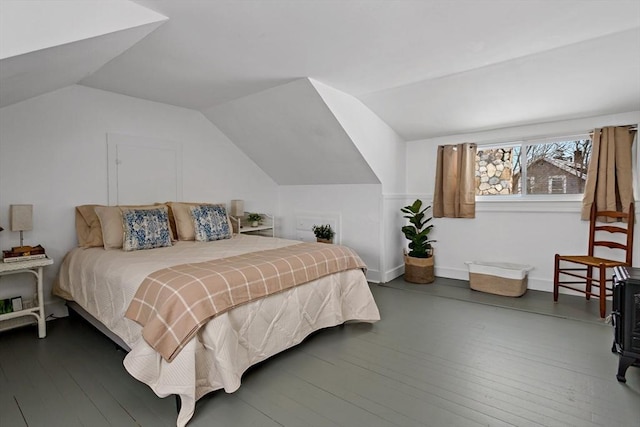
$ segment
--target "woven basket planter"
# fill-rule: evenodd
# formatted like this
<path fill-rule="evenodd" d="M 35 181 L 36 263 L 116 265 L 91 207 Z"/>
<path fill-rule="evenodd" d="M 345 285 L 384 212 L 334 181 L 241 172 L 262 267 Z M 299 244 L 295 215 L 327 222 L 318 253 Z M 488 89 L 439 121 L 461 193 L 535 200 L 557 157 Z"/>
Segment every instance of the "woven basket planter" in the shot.
<path fill-rule="evenodd" d="M 411 257 L 404 254 L 405 266 L 404 280 L 411 283 L 424 284 L 432 283 L 435 279 L 434 270 L 434 256 L 427 258 L 421 258 Z"/>

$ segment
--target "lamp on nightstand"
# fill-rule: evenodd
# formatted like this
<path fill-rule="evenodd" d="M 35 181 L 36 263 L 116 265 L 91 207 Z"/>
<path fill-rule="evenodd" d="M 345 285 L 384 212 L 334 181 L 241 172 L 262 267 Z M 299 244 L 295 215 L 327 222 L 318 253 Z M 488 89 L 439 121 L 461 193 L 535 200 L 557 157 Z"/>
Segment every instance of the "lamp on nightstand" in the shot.
<path fill-rule="evenodd" d="M 20 247 L 24 247 L 23 240 L 23 231 L 28 231 L 33 229 L 33 205 L 29 204 L 19 204 L 15 205 L 10 205 L 10 226 L 12 231 L 20 231 Z"/>
<path fill-rule="evenodd" d="M 242 200 L 231 200 L 231 202 L 230 215 L 234 217 L 237 222 L 237 227 L 242 229 L 241 218 L 245 215 L 244 210 L 244 201 Z M 239 232 L 239 228 L 237 231 Z"/>
<path fill-rule="evenodd" d="M 242 200 L 231 200 L 231 215 L 236 217 L 240 217 L 244 216 L 244 201 Z"/>

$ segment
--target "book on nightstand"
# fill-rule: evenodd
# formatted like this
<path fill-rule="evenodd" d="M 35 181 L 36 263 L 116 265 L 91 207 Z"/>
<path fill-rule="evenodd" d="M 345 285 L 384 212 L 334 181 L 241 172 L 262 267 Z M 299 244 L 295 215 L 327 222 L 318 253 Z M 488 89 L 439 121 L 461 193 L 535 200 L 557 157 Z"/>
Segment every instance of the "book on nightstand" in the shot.
<path fill-rule="evenodd" d="M 23 310 L 22 297 L 19 296 L 17 297 L 8 298 L 4 299 L 0 299 L 0 314 L 5 314 L 19 311 Z"/>
<path fill-rule="evenodd" d="M 42 259 L 47 257 L 45 250 L 41 245 L 35 246 L 26 246 L 14 247 L 10 250 L 3 250 L 3 257 L 2 261 L 6 263 L 13 262 L 17 262 L 38 259 Z"/>

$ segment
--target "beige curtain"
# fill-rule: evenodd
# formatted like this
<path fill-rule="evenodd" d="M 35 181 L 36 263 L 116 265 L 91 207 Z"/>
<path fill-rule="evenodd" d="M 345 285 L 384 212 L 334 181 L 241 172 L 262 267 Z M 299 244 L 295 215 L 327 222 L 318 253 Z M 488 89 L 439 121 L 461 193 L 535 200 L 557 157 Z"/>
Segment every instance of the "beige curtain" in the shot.
<path fill-rule="evenodd" d="M 635 133 L 629 125 L 621 127 L 607 127 L 594 130 L 592 141 L 592 153 L 588 168 L 582 207 L 582 212 L 581 216 L 583 220 L 589 220 L 591 207 L 595 202 L 597 210 L 620 211 L 627 211 L 630 204 L 633 200 L 632 155 L 631 147 Z"/>
<path fill-rule="evenodd" d="M 436 177 L 436 184 L 433 203 L 433 217 L 470 218 L 475 218 L 475 169 L 477 148 L 476 144 L 467 143 L 455 145 L 438 146 Z"/>

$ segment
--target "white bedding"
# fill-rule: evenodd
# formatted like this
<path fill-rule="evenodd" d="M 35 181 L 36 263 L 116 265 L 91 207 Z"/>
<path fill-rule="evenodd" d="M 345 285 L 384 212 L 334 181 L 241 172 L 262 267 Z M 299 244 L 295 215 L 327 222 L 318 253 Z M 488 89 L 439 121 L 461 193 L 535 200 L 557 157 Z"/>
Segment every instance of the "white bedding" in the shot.
<path fill-rule="evenodd" d="M 173 247 L 131 252 L 98 248 L 76 248 L 69 253 L 62 264 L 55 293 L 75 301 L 122 339 L 131 349 L 124 361 L 125 368 L 133 376 L 151 387 L 159 397 L 180 394 L 182 405 L 177 421 L 177 426 L 184 426 L 193 415 L 196 400 L 208 392 L 223 388 L 228 394 L 238 389 L 242 373 L 249 367 L 283 350 L 299 343 L 313 331 L 350 321 L 374 322 L 379 320 L 379 313 L 363 272 L 359 270 L 351 270 L 329 276 L 236 308 L 209 321 L 171 363 L 167 362 L 141 338 L 141 326 L 123 316 L 138 286 L 147 275 L 159 269 L 178 264 L 197 262 L 236 255 L 257 250 L 273 249 L 299 243 L 291 240 L 244 235 L 240 234 L 231 239 L 212 242 L 175 242 Z"/>

